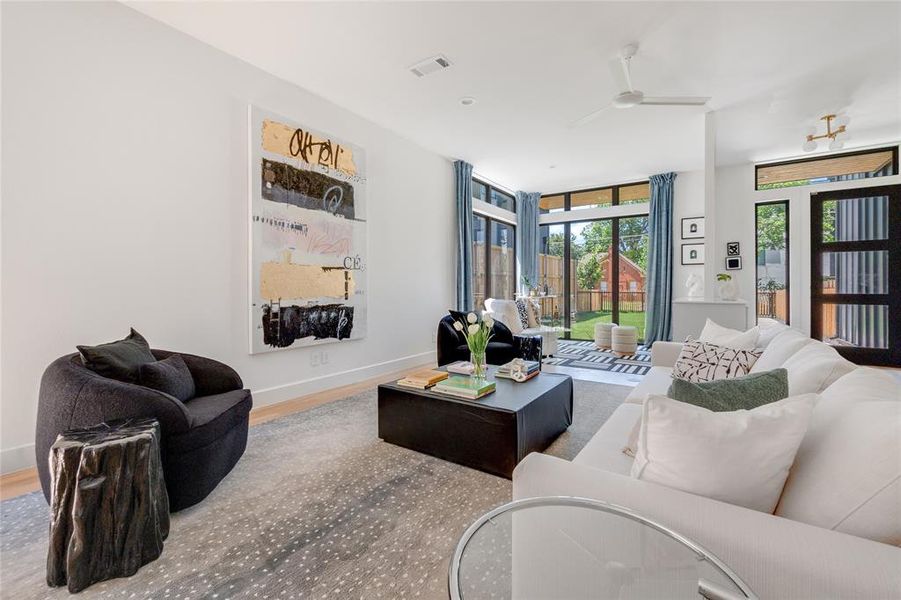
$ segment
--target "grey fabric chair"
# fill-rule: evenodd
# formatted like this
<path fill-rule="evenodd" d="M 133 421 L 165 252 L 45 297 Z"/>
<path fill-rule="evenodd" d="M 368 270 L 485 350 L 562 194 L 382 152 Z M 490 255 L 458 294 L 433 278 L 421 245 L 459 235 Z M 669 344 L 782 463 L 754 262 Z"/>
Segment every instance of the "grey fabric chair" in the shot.
<path fill-rule="evenodd" d="M 242 455 L 246 447 L 252 397 L 237 373 L 225 364 L 208 358 L 180 353 L 191 373 L 196 386 L 196 397 L 185 402 L 153 389 L 104 377 L 86 368 L 78 353 L 64 356 L 50 364 L 43 375 L 40 387 L 35 448 L 38 471 L 45 498 L 50 499 L 49 450 L 59 433 L 69 429 L 94 425 L 112 420 L 136 417 L 154 417 L 160 422 L 162 434 L 162 463 L 172 512 L 194 505 L 204 499 L 230 471 Z M 172 351 L 151 350 L 158 360 L 171 356 Z"/>

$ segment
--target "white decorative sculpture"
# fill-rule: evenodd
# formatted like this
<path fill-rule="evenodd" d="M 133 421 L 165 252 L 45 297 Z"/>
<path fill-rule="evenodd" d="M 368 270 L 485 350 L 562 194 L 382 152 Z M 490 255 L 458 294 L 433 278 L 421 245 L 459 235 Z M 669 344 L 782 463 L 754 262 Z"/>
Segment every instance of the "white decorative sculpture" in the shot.
<path fill-rule="evenodd" d="M 701 298 L 704 294 L 704 284 L 703 277 L 697 274 L 693 273 L 686 280 L 685 284 L 688 289 L 688 297 L 693 298 Z"/>

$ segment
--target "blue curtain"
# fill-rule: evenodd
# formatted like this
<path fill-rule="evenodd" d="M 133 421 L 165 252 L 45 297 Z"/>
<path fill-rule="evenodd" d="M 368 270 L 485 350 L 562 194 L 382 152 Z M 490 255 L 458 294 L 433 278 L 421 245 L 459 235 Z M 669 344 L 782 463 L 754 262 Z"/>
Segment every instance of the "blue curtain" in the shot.
<path fill-rule="evenodd" d="M 673 213 L 673 186 L 676 174 L 671 172 L 650 176 L 650 184 L 651 198 L 648 224 L 649 242 L 647 284 L 645 343 L 649 345 L 655 341 L 670 341 L 671 329 L 672 278 L 673 254 L 672 229 Z"/>
<path fill-rule="evenodd" d="M 457 211 L 457 250 L 456 273 L 456 297 L 457 309 L 461 311 L 471 311 L 473 302 L 472 261 L 472 246 L 473 242 L 472 219 L 472 164 L 459 160 L 454 162 L 455 182 L 455 192 Z"/>
<path fill-rule="evenodd" d="M 517 251 L 520 268 L 520 277 L 529 279 L 534 285 L 538 285 L 538 269 L 539 227 L 538 222 L 540 193 L 521 192 L 516 192 L 517 232 Z"/>

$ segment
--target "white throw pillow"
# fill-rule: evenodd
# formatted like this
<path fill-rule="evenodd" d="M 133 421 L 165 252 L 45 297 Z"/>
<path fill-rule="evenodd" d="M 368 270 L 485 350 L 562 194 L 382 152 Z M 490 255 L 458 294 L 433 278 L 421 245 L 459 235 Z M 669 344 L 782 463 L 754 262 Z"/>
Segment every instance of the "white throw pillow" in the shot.
<path fill-rule="evenodd" d="M 746 376 L 761 353 L 750 350 L 740 350 L 688 338 L 683 345 L 672 372 L 673 377 L 697 383 Z"/>
<path fill-rule="evenodd" d="M 796 453 L 807 429 L 812 409 L 817 399 L 815 393 L 789 398 L 748 410 L 716 412 L 657 395 L 649 395 L 643 406 L 637 454 L 631 472 L 632 477 L 771 514 L 776 506 Z"/>
<path fill-rule="evenodd" d="M 757 343 L 757 348 L 767 348 L 777 335 L 789 329 L 788 326 L 773 319 L 765 318 L 758 318 L 759 337 Z"/>
<path fill-rule="evenodd" d="M 719 325 L 708 318 L 702 331 L 698 339 L 703 342 L 708 342 L 722 346 L 740 350 L 751 350 L 756 347 L 759 335 L 759 328 L 756 326 L 744 332 L 724 327 Z"/>
<path fill-rule="evenodd" d="M 857 368 L 855 364 L 841 357 L 835 349 L 822 342 L 811 340 L 784 362 L 783 366 L 788 372 L 789 395 L 821 392 L 841 377 Z"/>
<path fill-rule="evenodd" d="M 779 516 L 893 545 L 901 545 L 901 383 L 889 374 L 875 369 L 860 367 L 840 378 L 823 392 L 811 418 L 809 429 L 799 449 L 776 512 Z"/>
<path fill-rule="evenodd" d="M 761 355 L 750 371 L 753 373 L 771 370 L 782 367 L 787 359 L 796 353 L 811 340 L 808 336 L 797 330 L 793 329 L 788 329 L 775 336 L 771 342 L 766 346 Z"/>
<path fill-rule="evenodd" d="M 508 327 L 514 335 L 521 333 L 523 328 L 518 315 L 516 304 L 513 300 L 493 299 L 490 298 L 485 300 L 485 308 L 491 314 L 494 319 L 498 320 Z"/>

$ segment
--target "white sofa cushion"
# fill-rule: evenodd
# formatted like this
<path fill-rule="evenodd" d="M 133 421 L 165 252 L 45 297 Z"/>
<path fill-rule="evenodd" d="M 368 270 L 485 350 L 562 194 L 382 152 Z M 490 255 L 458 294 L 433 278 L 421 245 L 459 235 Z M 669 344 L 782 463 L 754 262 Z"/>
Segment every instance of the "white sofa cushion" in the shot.
<path fill-rule="evenodd" d="M 653 366 L 645 375 L 636 387 L 635 386 L 625 399 L 626 403 L 642 404 L 649 394 L 656 394 L 665 395 L 667 392 L 672 382 L 672 368 L 660 366 Z"/>
<path fill-rule="evenodd" d="M 721 326 L 708 318 L 698 338 L 701 341 L 739 350 L 753 350 L 757 345 L 760 330 L 756 326 L 746 331 L 735 330 Z"/>
<path fill-rule="evenodd" d="M 632 429 L 641 419 L 642 407 L 638 404 L 621 404 L 573 460 L 573 462 L 629 476 L 634 458 L 624 454 L 621 450 Z"/>
<path fill-rule="evenodd" d="M 857 368 L 855 364 L 841 357 L 835 349 L 828 345 L 811 339 L 808 343 L 786 360 L 782 366 L 787 370 L 790 396 L 808 393 L 817 393 L 824 390 L 841 377 Z"/>
<path fill-rule="evenodd" d="M 811 418 L 810 427 L 800 447 L 775 514 L 791 519 L 890 544 L 901 545 L 901 383 L 890 375 L 875 369 L 860 367 L 840 378 L 823 392 Z"/>
<path fill-rule="evenodd" d="M 804 346 L 812 340 L 809 337 L 797 330 L 789 328 L 776 335 L 767 345 L 759 358 L 752 368 L 751 373 L 766 371 L 782 367 L 787 360 Z"/>
<path fill-rule="evenodd" d="M 757 348 L 767 348 L 776 336 L 790 328 L 788 326 L 773 319 L 767 318 L 758 318 L 759 336 L 757 342 Z"/>
<path fill-rule="evenodd" d="M 752 409 L 727 412 L 715 412 L 658 395 L 649 395 L 643 406 L 637 453 L 631 471 L 633 477 L 771 514 L 776 507 L 795 455 L 806 431 L 817 395 L 809 394 L 788 398 Z"/>
<path fill-rule="evenodd" d="M 523 327 L 519 317 L 515 301 L 511 300 L 498 299 L 488 298 L 484 303 L 486 311 L 496 320 L 500 321 L 509 328 L 514 335 L 518 335 L 523 331 Z"/>

